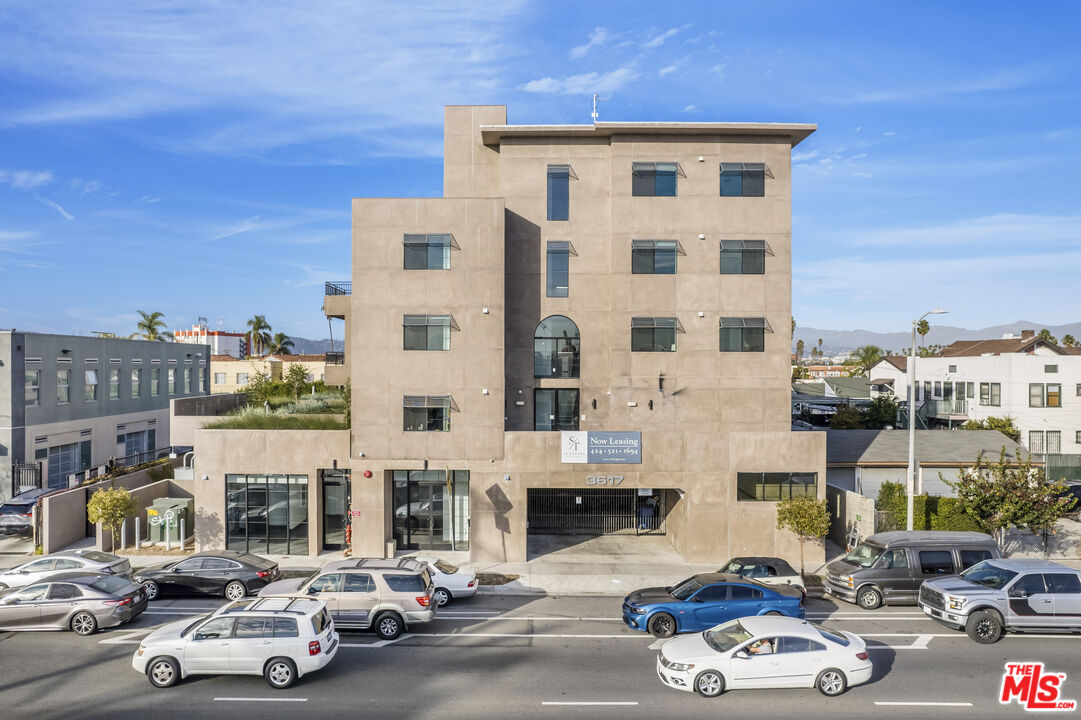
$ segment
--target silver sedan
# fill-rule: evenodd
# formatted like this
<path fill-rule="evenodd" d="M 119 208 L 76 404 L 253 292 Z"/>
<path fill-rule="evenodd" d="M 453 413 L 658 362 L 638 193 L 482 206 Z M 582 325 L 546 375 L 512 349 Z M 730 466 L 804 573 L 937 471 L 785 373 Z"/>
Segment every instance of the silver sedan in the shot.
<path fill-rule="evenodd" d="M 80 635 L 90 635 L 100 628 L 112 627 L 132 620 L 147 607 L 146 591 L 141 586 L 121 577 L 98 572 L 72 571 L 51 574 L 46 581 L 35 583 L 22 588 L 0 592 L 0 630 L 45 630 L 70 629 Z"/>

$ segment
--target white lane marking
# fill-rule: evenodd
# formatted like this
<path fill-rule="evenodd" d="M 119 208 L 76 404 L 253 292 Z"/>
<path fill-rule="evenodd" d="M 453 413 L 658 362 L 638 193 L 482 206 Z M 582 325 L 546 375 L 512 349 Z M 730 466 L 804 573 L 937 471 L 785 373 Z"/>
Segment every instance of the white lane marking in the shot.
<path fill-rule="evenodd" d="M 471 637 L 536 638 L 560 638 L 605 639 L 644 639 L 641 634 L 622 634 L 618 635 L 612 634 L 564 634 L 542 633 L 514 633 L 461 632 L 457 633 L 419 633 L 415 636 L 430 637 Z"/>
<path fill-rule="evenodd" d="M 945 707 L 972 707 L 974 703 L 968 702 L 940 702 L 900 701 L 875 701 L 874 704 L 878 706 L 922 706 Z"/>
<path fill-rule="evenodd" d="M 541 706 L 636 706 L 640 703 L 636 701 L 549 701 L 543 701 Z"/>
<path fill-rule="evenodd" d="M 658 650 L 662 648 L 666 641 L 666 640 L 662 639 L 658 639 L 649 645 L 647 649 Z"/>
<path fill-rule="evenodd" d="M 259 697 L 214 697 L 213 701 L 238 702 L 307 702 L 309 698 L 281 698 Z"/>
<path fill-rule="evenodd" d="M 928 634 L 917 635 L 915 640 L 909 645 L 892 645 L 885 643 L 873 646 L 867 646 L 867 650 L 871 651 L 888 649 L 895 650 L 927 650 L 929 642 L 936 636 Z"/>
<path fill-rule="evenodd" d="M 504 611 L 465 610 L 438 610 L 438 616 L 441 617 L 447 615 L 451 616 L 456 615 L 498 615 L 503 614 Z"/>
<path fill-rule="evenodd" d="M 141 640 L 131 639 L 132 638 L 148 634 L 154 629 L 148 628 L 117 633 L 115 637 L 111 636 L 105 639 L 100 640 L 98 644 L 139 644 Z"/>
<path fill-rule="evenodd" d="M 175 611 L 161 610 L 146 610 L 141 614 L 154 615 L 183 616 L 187 616 L 196 614 L 200 611 L 183 611 L 179 610 Z M 207 609 L 202 612 L 209 612 Z"/>
<path fill-rule="evenodd" d="M 487 616 L 461 616 L 447 617 L 439 615 L 434 619 L 439 620 L 470 620 L 493 621 L 595 621 L 622 622 L 622 618 L 600 617 L 578 617 L 556 616 L 501 616 L 497 617 Z"/>
<path fill-rule="evenodd" d="M 402 641 L 415 635 L 407 633 L 401 635 L 397 638 L 390 640 L 383 640 L 372 643 L 340 643 L 338 647 L 379 648 Z"/>

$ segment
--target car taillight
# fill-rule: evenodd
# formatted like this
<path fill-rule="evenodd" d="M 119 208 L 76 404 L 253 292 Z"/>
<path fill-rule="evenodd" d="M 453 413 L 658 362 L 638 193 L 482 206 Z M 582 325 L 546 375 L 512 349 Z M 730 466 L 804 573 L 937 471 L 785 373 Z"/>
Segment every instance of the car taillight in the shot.
<path fill-rule="evenodd" d="M 863 661 L 868 660 L 869 656 L 868 652 L 864 651 L 856 654 L 856 658 L 859 660 Z"/>
<path fill-rule="evenodd" d="M 429 607 L 431 600 L 431 598 L 427 596 L 418 596 L 414 599 L 423 607 Z"/>
<path fill-rule="evenodd" d="M 114 571 L 112 567 L 107 566 L 102 569 L 102 573 L 103 572 L 107 574 L 114 574 Z"/>
<path fill-rule="evenodd" d="M 264 578 L 272 574 L 272 570 L 266 570 L 262 571 L 258 571 L 256 575 L 260 578 Z"/>
<path fill-rule="evenodd" d="M 321 645 L 319 641 L 310 641 L 308 647 L 310 656 L 318 655 L 321 651 Z"/>
<path fill-rule="evenodd" d="M 126 605 L 132 603 L 132 598 L 128 597 L 120 600 L 110 600 L 104 601 L 104 605 L 113 607 L 117 607 Z"/>
<path fill-rule="evenodd" d="M 471 588 L 475 586 L 477 581 L 475 577 L 474 579 L 469 582 L 467 586 L 467 587 Z"/>

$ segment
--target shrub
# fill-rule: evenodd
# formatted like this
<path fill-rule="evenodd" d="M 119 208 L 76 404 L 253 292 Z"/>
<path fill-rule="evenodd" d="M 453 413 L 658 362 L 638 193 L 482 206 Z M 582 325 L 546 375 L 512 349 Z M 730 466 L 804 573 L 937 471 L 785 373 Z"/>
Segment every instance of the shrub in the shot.
<path fill-rule="evenodd" d="M 957 498 L 923 495 L 914 496 L 913 509 L 913 529 L 921 530 L 979 531 L 979 527 L 963 510 L 960 502 Z M 907 501 L 905 484 L 897 482 L 887 482 L 882 484 L 875 505 L 877 511 L 886 512 L 885 523 L 893 527 L 905 528 L 907 523 Z"/>

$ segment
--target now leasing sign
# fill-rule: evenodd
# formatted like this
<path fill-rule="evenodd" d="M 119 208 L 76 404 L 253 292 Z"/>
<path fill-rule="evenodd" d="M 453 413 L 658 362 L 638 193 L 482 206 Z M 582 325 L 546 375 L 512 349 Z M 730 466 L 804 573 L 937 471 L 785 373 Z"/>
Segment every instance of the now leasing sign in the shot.
<path fill-rule="evenodd" d="M 636 431 L 597 432 L 592 431 L 561 431 L 561 463 L 602 464 L 640 464 L 642 460 L 642 450 L 641 433 Z"/>

